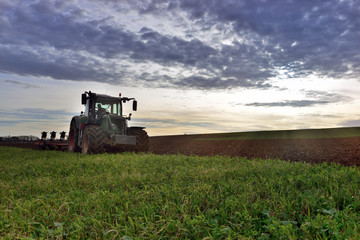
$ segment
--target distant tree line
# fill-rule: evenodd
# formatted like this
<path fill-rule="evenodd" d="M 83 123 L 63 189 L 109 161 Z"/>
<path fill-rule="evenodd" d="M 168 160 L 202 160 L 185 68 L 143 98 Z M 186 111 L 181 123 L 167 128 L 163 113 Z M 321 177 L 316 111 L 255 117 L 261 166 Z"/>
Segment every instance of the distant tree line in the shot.
<path fill-rule="evenodd" d="M 6 136 L 0 137 L 0 142 L 20 142 L 27 141 L 25 142 L 30 141 L 35 141 L 39 140 L 39 138 L 35 136 L 31 135 L 24 135 L 22 136 Z"/>

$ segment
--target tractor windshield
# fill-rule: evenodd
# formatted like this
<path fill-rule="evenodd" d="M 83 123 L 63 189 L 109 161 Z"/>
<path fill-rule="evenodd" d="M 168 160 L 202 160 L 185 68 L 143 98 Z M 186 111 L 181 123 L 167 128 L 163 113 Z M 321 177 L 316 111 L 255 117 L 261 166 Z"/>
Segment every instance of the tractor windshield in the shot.
<path fill-rule="evenodd" d="M 96 112 L 100 112 L 112 114 L 116 115 L 121 116 L 121 104 L 118 98 L 102 97 L 100 96 L 96 98 L 95 106 L 95 110 Z"/>

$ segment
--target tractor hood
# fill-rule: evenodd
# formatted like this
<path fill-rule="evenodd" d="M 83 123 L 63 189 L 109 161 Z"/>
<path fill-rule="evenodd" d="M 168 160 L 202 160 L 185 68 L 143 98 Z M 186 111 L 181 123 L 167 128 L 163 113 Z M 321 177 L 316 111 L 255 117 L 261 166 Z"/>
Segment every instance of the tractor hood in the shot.
<path fill-rule="evenodd" d="M 122 134 L 122 135 L 126 134 L 127 124 L 127 120 L 123 117 L 118 116 L 113 114 L 106 114 L 102 119 L 102 127 L 107 133 L 111 134 L 115 133 L 116 134 Z"/>

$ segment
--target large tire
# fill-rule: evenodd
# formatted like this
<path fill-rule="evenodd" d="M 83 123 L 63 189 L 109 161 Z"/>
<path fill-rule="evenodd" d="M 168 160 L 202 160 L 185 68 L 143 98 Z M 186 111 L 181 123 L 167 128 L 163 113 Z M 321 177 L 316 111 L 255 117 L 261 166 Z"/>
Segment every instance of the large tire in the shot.
<path fill-rule="evenodd" d="M 68 140 L 68 151 L 71 152 L 79 152 L 80 150 L 79 145 L 78 147 L 78 142 L 79 130 L 76 125 L 76 122 L 73 120 L 70 125 L 69 135 Z"/>
<path fill-rule="evenodd" d="M 100 126 L 96 125 L 87 125 L 84 130 L 83 134 L 82 145 L 82 153 L 87 154 L 93 154 L 100 153 L 104 151 L 104 146 L 107 139 L 106 133 L 102 130 Z"/>
<path fill-rule="evenodd" d="M 149 138 L 146 131 L 142 129 L 134 128 L 136 129 L 130 129 L 130 135 L 136 136 L 136 146 L 134 147 L 134 151 L 137 152 L 148 152 L 149 150 Z"/>

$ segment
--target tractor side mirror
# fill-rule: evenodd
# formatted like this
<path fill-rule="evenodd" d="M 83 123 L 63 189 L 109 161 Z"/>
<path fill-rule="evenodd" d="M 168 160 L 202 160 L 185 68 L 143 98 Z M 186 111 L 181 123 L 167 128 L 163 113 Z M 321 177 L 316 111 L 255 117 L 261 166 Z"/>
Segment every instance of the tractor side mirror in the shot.
<path fill-rule="evenodd" d="M 132 105 L 133 111 L 137 111 L 137 102 L 135 99 L 133 102 L 133 107 Z"/>
<path fill-rule="evenodd" d="M 86 105 L 86 102 L 87 98 L 86 94 L 82 94 L 81 99 L 81 103 L 82 105 Z"/>

